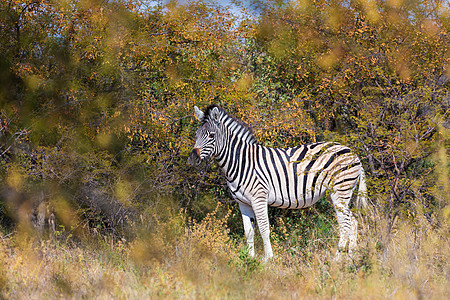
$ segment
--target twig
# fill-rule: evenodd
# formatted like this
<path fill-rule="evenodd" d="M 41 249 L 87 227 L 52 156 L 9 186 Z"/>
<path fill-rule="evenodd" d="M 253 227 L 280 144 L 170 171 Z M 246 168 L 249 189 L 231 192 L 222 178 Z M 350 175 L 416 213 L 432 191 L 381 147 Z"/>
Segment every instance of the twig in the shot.
<path fill-rule="evenodd" d="M 5 240 L 13 234 L 15 232 L 12 232 L 4 236 L 0 236 L 0 238 L 4 241 Z"/>

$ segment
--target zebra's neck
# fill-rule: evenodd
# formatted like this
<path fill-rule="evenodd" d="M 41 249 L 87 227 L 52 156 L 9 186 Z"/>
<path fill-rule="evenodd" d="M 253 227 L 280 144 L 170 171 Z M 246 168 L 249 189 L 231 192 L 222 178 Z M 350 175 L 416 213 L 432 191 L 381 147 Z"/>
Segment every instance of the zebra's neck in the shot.
<path fill-rule="evenodd" d="M 229 138 L 235 138 L 241 140 L 246 143 L 252 144 L 256 144 L 258 142 L 257 141 L 249 127 L 244 123 L 235 119 L 229 115 L 225 114 L 223 117 L 222 121 L 224 128 L 224 130 L 227 134 Z"/>
<path fill-rule="evenodd" d="M 251 149 L 259 146 L 254 136 L 249 128 L 244 124 L 227 115 L 226 115 L 223 123 L 224 129 L 223 127 L 224 135 L 223 144 L 220 152 L 216 157 L 218 163 L 224 172 L 228 180 L 232 180 L 238 172 L 238 168 L 242 168 L 243 164 L 248 164 L 252 160 L 250 148 Z"/>

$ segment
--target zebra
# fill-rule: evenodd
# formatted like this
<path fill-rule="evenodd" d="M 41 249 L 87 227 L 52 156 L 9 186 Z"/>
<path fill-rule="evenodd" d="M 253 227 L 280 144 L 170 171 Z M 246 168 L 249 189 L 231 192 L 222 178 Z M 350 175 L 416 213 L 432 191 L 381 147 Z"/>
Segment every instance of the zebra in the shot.
<path fill-rule="evenodd" d="M 348 247 L 349 256 L 355 250 L 357 241 L 357 221 L 348 207 L 357 183 L 359 187 L 356 203 L 359 207 L 367 207 L 365 174 L 359 158 L 347 147 L 334 142 L 320 142 L 288 148 L 270 148 L 259 144 L 249 127 L 241 121 L 234 118 L 217 105 L 211 105 L 203 112 L 195 105 L 195 115 L 201 124 L 196 133 L 195 145 L 187 160 L 190 165 L 198 166 L 205 160 L 214 159 L 225 175 L 228 187 L 233 198 L 238 202 L 243 222 L 248 252 L 251 257 L 255 257 L 254 242 L 255 218 L 264 244 L 264 261 L 273 258 L 273 252 L 270 241 L 270 232 L 268 214 L 268 205 L 281 208 L 299 209 L 313 206 L 329 189 L 338 221 L 340 237 L 335 258 L 340 258 L 340 252 Z"/>

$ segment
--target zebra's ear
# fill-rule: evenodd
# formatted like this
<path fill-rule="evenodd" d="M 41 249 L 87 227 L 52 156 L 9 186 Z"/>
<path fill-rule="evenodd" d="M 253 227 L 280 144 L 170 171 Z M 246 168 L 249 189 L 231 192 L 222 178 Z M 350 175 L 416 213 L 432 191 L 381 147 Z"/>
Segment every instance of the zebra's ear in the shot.
<path fill-rule="evenodd" d="M 204 113 L 196 106 L 194 106 L 195 114 L 196 118 L 201 122 L 202 122 L 204 117 Z"/>
<path fill-rule="evenodd" d="M 216 107 L 215 107 L 211 110 L 210 114 L 213 120 L 217 123 L 218 123 L 220 115 L 220 112 L 218 108 Z"/>

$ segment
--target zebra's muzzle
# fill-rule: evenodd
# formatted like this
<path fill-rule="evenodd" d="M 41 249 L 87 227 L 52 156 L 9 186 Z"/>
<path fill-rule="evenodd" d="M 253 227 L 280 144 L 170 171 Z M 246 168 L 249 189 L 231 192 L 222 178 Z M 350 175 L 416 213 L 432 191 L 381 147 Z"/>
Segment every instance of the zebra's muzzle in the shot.
<path fill-rule="evenodd" d="M 198 148 L 194 148 L 188 158 L 188 164 L 191 165 L 196 166 L 200 165 L 202 161 L 200 157 L 200 152 L 202 151 Z"/>

